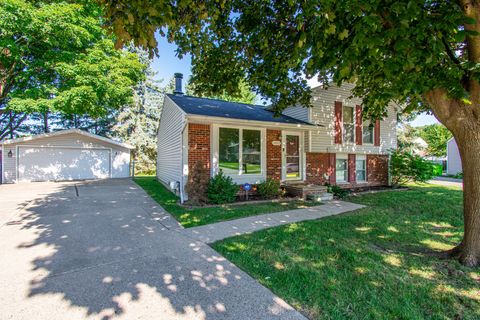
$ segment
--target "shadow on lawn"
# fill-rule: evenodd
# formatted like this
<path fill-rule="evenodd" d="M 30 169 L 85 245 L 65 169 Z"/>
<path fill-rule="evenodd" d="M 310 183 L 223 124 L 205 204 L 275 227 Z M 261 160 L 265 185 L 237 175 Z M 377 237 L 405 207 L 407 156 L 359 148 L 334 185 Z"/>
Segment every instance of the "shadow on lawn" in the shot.
<path fill-rule="evenodd" d="M 218 242 L 213 246 L 229 259 L 253 275 L 262 283 L 313 319 L 322 318 L 444 318 L 471 319 L 480 318 L 480 269 L 469 269 L 452 260 L 442 260 L 432 255 L 432 253 L 451 248 L 462 239 L 462 191 L 423 186 L 409 191 L 373 194 L 348 199 L 369 206 L 356 212 L 314 221 L 289 225 Z"/>
<path fill-rule="evenodd" d="M 120 315 L 127 319 L 146 318 L 179 319 L 216 319 L 241 314 L 251 318 L 258 314 L 282 315 L 288 319 L 290 310 L 285 304 L 255 293 L 250 296 L 243 296 L 245 290 L 240 284 L 246 276 L 209 247 L 179 236 L 177 232 L 166 230 L 160 208 L 134 184 L 127 183 L 128 187 L 118 187 L 126 181 L 78 183 L 79 197 L 71 186 L 36 201 L 15 221 L 8 223 L 2 231 L 4 235 L 17 234 L 16 238 L 3 254 L 12 253 L 21 257 L 11 264 L 18 266 L 18 271 L 12 270 L 12 274 L 18 278 L 18 282 L 24 281 L 28 296 L 11 309 L 10 317 L 22 317 L 20 311 L 27 309 L 38 310 L 37 317 L 43 318 L 42 312 L 52 313 L 50 318 L 92 318 L 109 319 Z M 268 304 L 268 310 L 251 310 L 244 305 L 257 305 Z M 47 305 L 29 305 L 39 298 L 47 298 Z M 22 273 L 25 265 L 31 265 L 31 269 Z M 239 297 L 243 302 L 239 304 Z"/>

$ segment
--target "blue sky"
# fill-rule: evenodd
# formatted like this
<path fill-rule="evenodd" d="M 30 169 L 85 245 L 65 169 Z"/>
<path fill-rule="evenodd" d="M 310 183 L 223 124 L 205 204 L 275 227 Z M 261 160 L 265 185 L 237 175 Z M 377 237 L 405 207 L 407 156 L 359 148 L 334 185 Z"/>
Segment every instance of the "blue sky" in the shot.
<path fill-rule="evenodd" d="M 174 73 L 177 72 L 183 73 L 185 82 L 191 74 L 191 60 L 190 56 L 186 56 L 181 59 L 179 59 L 175 52 L 176 47 L 174 44 L 170 44 L 164 37 L 157 36 L 159 52 L 159 57 L 155 57 L 152 67 L 157 73 L 157 79 L 163 79 L 165 84 L 172 78 Z M 438 122 L 434 116 L 425 114 L 417 117 L 414 121 L 409 123 L 413 126 L 420 126 L 438 123 Z M 315 85 L 315 82 L 310 85 Z"/>

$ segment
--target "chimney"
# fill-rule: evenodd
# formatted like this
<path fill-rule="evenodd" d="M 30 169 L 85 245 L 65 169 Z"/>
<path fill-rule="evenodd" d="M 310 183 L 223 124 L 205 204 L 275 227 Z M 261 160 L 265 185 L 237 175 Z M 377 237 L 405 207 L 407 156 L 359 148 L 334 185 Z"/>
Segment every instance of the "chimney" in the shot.
<path fill-rule="evenodd" d="M 176 73 L 174 74 L 175 82 L 175 89 L 173 93 L 177 95 L 183 95 L 182 88 L 182 84 L 183 74 L 181 73 Z"/>

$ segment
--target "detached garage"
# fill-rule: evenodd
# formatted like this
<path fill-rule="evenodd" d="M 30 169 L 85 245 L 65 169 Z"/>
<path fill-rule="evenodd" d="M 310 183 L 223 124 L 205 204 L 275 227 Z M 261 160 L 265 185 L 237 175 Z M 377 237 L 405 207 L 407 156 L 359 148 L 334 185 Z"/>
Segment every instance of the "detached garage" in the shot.
<path fill-rule="evenodd" d="M 38 181 L 58 181 L 130 177 L 130 154 L 133 147 L 113 140 L 76 129 L 71 129 L 28 137 L 3 141 L 1 145 L 1 162 L 2 183 L 8 183 Z"/>

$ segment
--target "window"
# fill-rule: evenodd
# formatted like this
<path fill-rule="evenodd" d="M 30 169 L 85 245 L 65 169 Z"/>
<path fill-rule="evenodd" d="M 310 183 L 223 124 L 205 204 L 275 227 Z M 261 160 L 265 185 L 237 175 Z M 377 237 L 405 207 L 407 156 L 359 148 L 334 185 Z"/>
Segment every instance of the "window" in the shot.
<path fill-rule="evenodd" d="M 339 182 L 346 182 L 348 178 L 347 159 L 337 159 L 336 162 L 336 181 Z"/>
<path fill-rule="evenodd" d="M 242 172 L 245 174 L 261 174 L 261 132 L 257 130 L 243 130 L 242 149 L 242 160 Z"/>
<path fill-rule="evenodd" d="M 354 113 L 354 109 L 353 107 L 343 106 L 343 112 L 342 110 L 343 118 L 343 141 L 350 143 L 354 143 L 355 139 L 355 130 L 354 119 L 355 121 Z"/>
<path fill-rule="evenodd" d="M 225 174 L 261 174 L 261 130 L 253 130 L 229 128 L 219 128 L 219 167 Z"/>
<path fill-rule="evenodd" d="M 374 124 L 370 121 L 363 123 L 362 134 L 363 143 L 369 144 L 373 144 L 374 140 Z"/>
<path fill-rule="evenodd" d="M 223 128 L 219 128 L 219 168 L 225 173 L 232 173 L 237 174 L 239 170 L 239 139 L 240 129 Z"/>
<path fill-rule="evenodd" d="M 363 158 L 357 158 L 356 161 L 356 181 L 359 182 L 365 182 L 366 180 L 366 160 Z"/>

